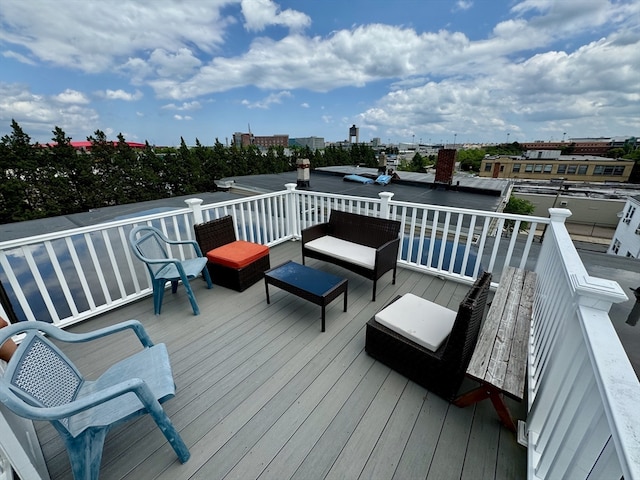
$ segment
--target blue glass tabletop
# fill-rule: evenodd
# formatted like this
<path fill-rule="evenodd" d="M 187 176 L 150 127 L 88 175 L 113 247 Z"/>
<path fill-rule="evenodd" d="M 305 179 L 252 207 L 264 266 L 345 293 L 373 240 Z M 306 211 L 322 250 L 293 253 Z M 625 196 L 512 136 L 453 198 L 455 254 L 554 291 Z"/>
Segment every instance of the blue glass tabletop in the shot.
<path fill-rule="evenodd" d="M 302 265 L 292 261 L 289 261 L 265 273 L 271 277 L 277 279 L 307 291 L 313 294 L 320 296 L 337 285 L 341 283 L 344 279 L 332 274 Z"/>

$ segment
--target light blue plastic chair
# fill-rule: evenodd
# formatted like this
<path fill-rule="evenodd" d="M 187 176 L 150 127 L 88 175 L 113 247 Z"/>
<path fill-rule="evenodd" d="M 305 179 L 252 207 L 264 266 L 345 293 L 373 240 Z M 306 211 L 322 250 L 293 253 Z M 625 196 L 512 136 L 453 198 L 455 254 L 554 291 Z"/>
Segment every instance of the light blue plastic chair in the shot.
<path fill-rule="evenodd" d="M 166 283 L 171 281 L 172 293 L 176 293 L 179 280 L 181 280 L 186 290 L 195 316 L 200 313 L 195 296 L 191 287 L 189 280 L 198 276 L 201 272 L 210 290 L 213 286 L 207 267 L 207 258 L 203 256 L 200 248 L 196 241 L 179 241 L 169 240 L 159 229 L 145 225 L 133 228 L 129 235 L 130 244 L 135 255 L 147 265 L 153 287 L 154 310 L 156 315 L 160 314 Z M 183 245 L 192 246 L 195 250 L 196 257 L 184 260 L 173 258 L 169 255 L 169 245 Z"/>
<path fill-rule="evenodd" d="M 26 333 L 0 380 L 0 402 L 16 414 L 29 419 L 50 421 L 66 443 L 74 478 L 78 480 L 98 479 L 104 441 L 110 428 L 142 414 L 150 414 L 173 448 L 182 464 L 190 458 L 190 452 L 160 404 L 176 394 L 167 350 L 164 344 L 154 345 L 139 321 L 131 320 L 88 333 L 78 334 L 67 332 L 45 322 L 25 321 L 0 329 L 0 345 L 14 335 Z M 95 381 L 87 381 L 70 360 L 48 337 L 71 343 L 85 342 L 128 329 L 133 330 L 142 344 L 143 349 L 113 365 Z"/>

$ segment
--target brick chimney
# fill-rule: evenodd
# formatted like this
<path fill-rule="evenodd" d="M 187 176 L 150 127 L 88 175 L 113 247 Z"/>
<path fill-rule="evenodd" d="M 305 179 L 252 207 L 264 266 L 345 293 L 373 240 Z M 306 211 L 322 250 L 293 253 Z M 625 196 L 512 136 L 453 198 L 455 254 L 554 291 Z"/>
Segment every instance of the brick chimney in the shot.
<path fill-rule="evenodd" d="M 455 168 L 455 164 L 457 156 L 457 149 L 440 149 L 438 152 L 438 156 L 436 168 L 435 182 L 450 185 L 453 179 L 453 173 Z"/>

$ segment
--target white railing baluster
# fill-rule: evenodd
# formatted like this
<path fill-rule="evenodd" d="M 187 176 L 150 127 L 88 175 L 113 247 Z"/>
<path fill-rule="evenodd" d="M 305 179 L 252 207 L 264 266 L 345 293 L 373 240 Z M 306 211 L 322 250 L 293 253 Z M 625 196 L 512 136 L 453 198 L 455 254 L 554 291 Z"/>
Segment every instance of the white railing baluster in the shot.
<path fill-rule="evenodd" d="M 108 305 L 112 303 L 112 300 L 105 277 L 99 261 L 99 259 L 90 233 L 85 233 L 84 237 L 90 257 L 92 261 L 96 275 L 103 293 L 105 299 L 105 303 Z"/>
<path fill-rule="evenodd" d="M 623 479 L 624 473 L 621 468 L 612 436 L 610 436 L 606 445 L 600 454 L 590 473 L 590 478 L 599 479 Z"/>
<path fill-rule="evenodd" d="M 466 274 L 468 262 L 470 257 L 471 252 L 474 238 L 474 234 L 476 219 L 476 215 L 470 215 L 470 221 L 467 233 L 467 237 L 465 245 L 463 260 L 461 270 L 461 272 Z M 473 278 L 477 277 L 479 270 L 480 266 L 480 262 L 476 261 L 474 266 L 474 270 L 472 274 Z"/>
<path fill-rule="evenodd" d="M 443 265 L 445 254 L 446 249 L 446 245 L 449 234 L 449 227 L 451 216 L 451 212 L 446 210 L 445 215 L 445 221 L 443 227 L 439 254 L 437 268 L 439 270 L 443 270 Z"/>
<path fill-rule="evenodd" d="M 65 240 L 73 265 L 74 265 L 86 299 L 89 305 L 89 310 L 93 312 L 97 307 L 88 282 L 82 262 L 81 262 L 76 249 L 75 244 L 72 239 L 72 236 L 67 236 Z M 79 239 L 83 237 L 78 237 Z"/>
<path fill-rule="evenodd" d="M 59 317 L 51 298 L 49 289 L 47 288 L 36 263 L 33 257 L 31 248 L 28 247 L 23 249 L 23 254 L 32 276 L 45 304 L 49 313 L 54 321 L 58 321 Z"/>
<path fill-rule="evenodd" d="M 127 295 L 117 262 L 109 235 L 109 233 L 106 229 L 102 231 L 102 236 L 107 254 L 112 270 L 112 274 L 114 275 L 118 289 L 120 293 L 120 297 L 123 298 Z"/>
<path fill-rule="evenodd" d="M 132 256 L 130 247 L 123 227 L 119 226 L 117 229 L 123 249 L 127 266 L 128 266 L 129 278 L 131 278 L 135 292 L 138 293 L 140 292 L 140 284 L 135 269 Z"/>
<path fill-rule="evenodd" d="M 494 237 L 495 239 L 492 251 L 489 262 L 488 271 L 494 272 L 495 264 L 497 257 L 498 252 L 500 249 L 503 234 L 505 219 L 503 218 L 499 218 L 497 223 L 497 227 L 495 229 L 496 232 Z"/>
<path fill-rule="evenodd" d="M 35 316 L 25 295 L 21 284 L 20 284 L 13 268 L 9 262 L 5 251 L 0 251 L 0 264 L 6 276 L 14 296 L 25 314 L 27 322 L 36 320 Z"/>
<path fill-rule="evenodd" d="M 68 283 L 60 264 L 57 253 L 55 252 L 51 242 L 47 241 L 44 245 L 46 249 L 53 266 L 54 271 L 63 292 L 63 294 L 71 311 L 71 316 L 77 316 L 79 312 Z"/>

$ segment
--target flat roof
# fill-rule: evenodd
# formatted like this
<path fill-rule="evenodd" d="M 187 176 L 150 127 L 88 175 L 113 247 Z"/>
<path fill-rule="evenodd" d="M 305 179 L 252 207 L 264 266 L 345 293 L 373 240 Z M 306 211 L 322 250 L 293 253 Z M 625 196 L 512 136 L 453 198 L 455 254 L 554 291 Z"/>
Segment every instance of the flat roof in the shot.
<path fill-rule="evenodd" d="M 343 176 L 350 174 L 377 174 L 377 168 L 366 168 L 349 166 L 322 167 L 311 171 L 308 190 L 326 193 L 350 195 L 377 199 L 380 192 L 394 192 L 393 200 L 435 205 L 491 211 L 496 211 L 503 198 L 508 192 L 512 181 L 505 179 L 482 178 L 464 174 L 455 174 L 450 189 L 434 185 L 435 175 L 430 173 L 396 172 L 400 178 L 386 185 L 366 184 L 344 181 Z M 245 176 L 232 176 L 222 179 L 221 182 L 234 180 L 236 186 L 263 193 L 283 190 L 285 183 L 297 183 L 297 171 L 275 174 L 268 174 Z"/>

